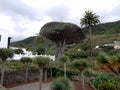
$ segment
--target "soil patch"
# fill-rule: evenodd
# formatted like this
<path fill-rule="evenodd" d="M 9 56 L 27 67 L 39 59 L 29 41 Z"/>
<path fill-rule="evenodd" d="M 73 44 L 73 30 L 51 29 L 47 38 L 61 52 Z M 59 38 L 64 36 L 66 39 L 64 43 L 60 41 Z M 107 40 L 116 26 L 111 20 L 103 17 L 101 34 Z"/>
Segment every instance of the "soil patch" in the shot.
<path fill-rule="evenodd" d="M 11 88 L 19 86 L 28 84 L 32 83 L 39 82 L 38 80 L 31 80 L 33 81 L 24 82 L 20 83 L 10 84 L 5 85 L 6 88 Z M 73 81 L 73 84 L 75 88 L 75 90 L 82 90 L 82 86 L 81 82 L 77 81 Z M 53 81 L 55 78 L 49 78 L 48 77 L 47 82 L 44 81 L 43 79 L 43 83 L 46 83 Z M 88 85 L 90 84 L 85 83 L 86 89 L 87 90 L 94 90 Z"/>
<path fill-rule="evenodd" d="M 39 80 L 33 80 L 25 82 L 24 82 L 12 84 L 8 84 L 4 85 L 4 87 L 9 88 L 10 88 L 23 85 L 32 83 L 39 82 Z M 43 79 L 43 83 L 46 83 L 53 81 L 55 78 L 49 78 L 48 77 L 47 82 L 44 81 Z"/>
<path fill-rule="evenodd" d="M 73 84 L 75 88 L 75 90 L 82 90 L 82 83 L 78 81 L 73 81 Z M 85 86 L 86 90 L 95 90 L 91 88 L 88 83 L 85 83 Z"/>

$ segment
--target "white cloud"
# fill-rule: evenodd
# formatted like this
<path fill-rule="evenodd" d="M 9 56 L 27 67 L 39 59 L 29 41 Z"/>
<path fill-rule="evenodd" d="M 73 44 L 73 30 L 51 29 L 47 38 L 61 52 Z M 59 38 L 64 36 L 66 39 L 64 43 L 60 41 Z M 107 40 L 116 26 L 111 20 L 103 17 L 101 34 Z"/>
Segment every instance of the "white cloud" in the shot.
<path fill-rule="evenodd" d="M 39 32 L 41 27 L 46 23 L 50 21 L 62 21 L 71 22 L 79 25 L 80 19 L 86 10 L 92 10 L 99 15 L 100 15 L 100 20 L 103 22 L 105 22 L 119 20 L 120 18 L 120 10 L 119 5 L 120 7 L 120 1 L 118 0 L 0 0 L 0 28 L 5 30 L 9 30 L 10 34 L 13 38 L 13 40 L 18 40 L 22 39 L 26 37 L 32 36 Z"/>
<path fill-rule="evenodd" d="M 15 23 L 12 21 L 10 16 L 5 16 L 7 15 L 0 14 L 0 29 L 3 30 L 9 30 L 9 33 L 12 34 L 18 34 L 17 31 L 15 31 L 13 27 L 15 26 Z"/>
<path fill-rule="evenodd" d="M 26 28 L 26 31 L 23 32 L 24 36 L 26 37 L 35 35 L 40 32 L 40 28 L 46 23 L 51 21 L 51 18 L 50 18 L 46 16 L 42 17 L 45 18 L 43 20 L 39 22 L 40 21 L 34 22 L 30 22 L 27 24 L 23 25 L 24 28 Z"/>

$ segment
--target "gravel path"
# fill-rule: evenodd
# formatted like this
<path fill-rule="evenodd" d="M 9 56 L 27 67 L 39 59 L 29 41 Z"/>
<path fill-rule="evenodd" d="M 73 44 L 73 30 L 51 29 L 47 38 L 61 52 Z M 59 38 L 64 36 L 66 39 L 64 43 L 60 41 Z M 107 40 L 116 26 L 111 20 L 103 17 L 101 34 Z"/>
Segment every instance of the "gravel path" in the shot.
<path fill-rule="evenodd" d="M 25 85 L 15 87 L 7 89 L 8 90 L 39 90 L 39 83 L 37 82 L 35 83 L 33 83 Z M 51 82 L 47 83 L 43 83 L 42 86 L 42 90 L 50 90 L 49 87 L 51 83 Z"/>

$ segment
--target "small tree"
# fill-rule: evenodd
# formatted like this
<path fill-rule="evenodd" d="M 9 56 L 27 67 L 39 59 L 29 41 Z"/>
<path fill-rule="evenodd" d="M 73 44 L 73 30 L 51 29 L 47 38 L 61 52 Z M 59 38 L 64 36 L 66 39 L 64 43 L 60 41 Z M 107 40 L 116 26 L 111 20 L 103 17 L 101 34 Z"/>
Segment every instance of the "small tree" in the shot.
<path fill-rule="evenodd" d="M 82 87 L 83 89 L 81 90 L 87 90 L 85 89 L 84 78 L 84 73 L 83 75 L 84 68 L 85 70 L 88 66 L 88 64 L 86 60 L 84 59 L 76 59 L 78 60 L 73 60 L 71 64 L 72 66 L 73 67 L 77 69 L 81 72 L 82 80 Z"/>
<path fill-rule="evenodd" d="M 57 79 L 53 81 L 50 87 L 51 89 L 49 90 L 74 90 L 73 86 L 69 79 L 61 78 L 57 78 Z"/>
<path fill-rule="evenodd" d="M 4 75 L 5 69 L 5 65 L 7 58 L 12 58 L 13 56 L 13 50 L 4 48 L 0 48 L 0 57 L 2 60 L 1 73 L 1 80 L 0 84 L 3 85 Z"/>
<path fill-rule="evenodd" d="M 39 74 L 40 72 L 39 79 L 39 90 L 42 90 L 42 84 L 43 72 L 43 68 L 46 66 L 48 59 L 47 57 L 38 56 L 34 58 L 33 63 L 38 65 L 39 69 Z"/>
<path fill-rule="evenodd" d="M 21 49 L 15 49 L 14 52 L 16 54 L 23 54 L 24 51 Z"/>
<path fill-rule="evenodd" d="M 27 82 L 28 78 L 28 71 L 29 67 L 32 62 L 32 58 L 28 57 L 23 57 L 19 60 L 24 64 L 25 69 L 26 69 L 25 82 Z"/>
<path fill-rule="evenodd" d="M 66 78 L 67 77 L 66 72 L 66 67 L 67 69 L 66 64 L 68 60 L 70 60 L 68 56 L 64 56 L 60 58 L 60 61 L 64 63 L 64 78 Z"/>
<path fill-rule="evenodd" d="M 45 54 L 45 48 L 44 47 L 39 45 L 38 47 L 37 45 L 37 47 L 35 51 L 36 51 L 38 55 L 43 54 Z"/>

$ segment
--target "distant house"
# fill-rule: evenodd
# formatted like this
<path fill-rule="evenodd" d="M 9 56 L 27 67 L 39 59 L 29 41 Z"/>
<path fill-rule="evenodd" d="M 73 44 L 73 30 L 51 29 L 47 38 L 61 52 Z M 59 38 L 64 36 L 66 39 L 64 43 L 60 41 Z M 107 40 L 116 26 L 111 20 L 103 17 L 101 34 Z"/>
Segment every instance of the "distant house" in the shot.
<path fill-rule="evenodd" d="M 120 44 L 119 46 L 118 44 L 114 46 L 114 49 L 120 49 Z"/>
<path fill-rule="evenodd" d="M 8 34 L 8 31 L 6 30 L 0 30 L 0 48 L 9 48 L 10 40 L 11 39 Z"/>

